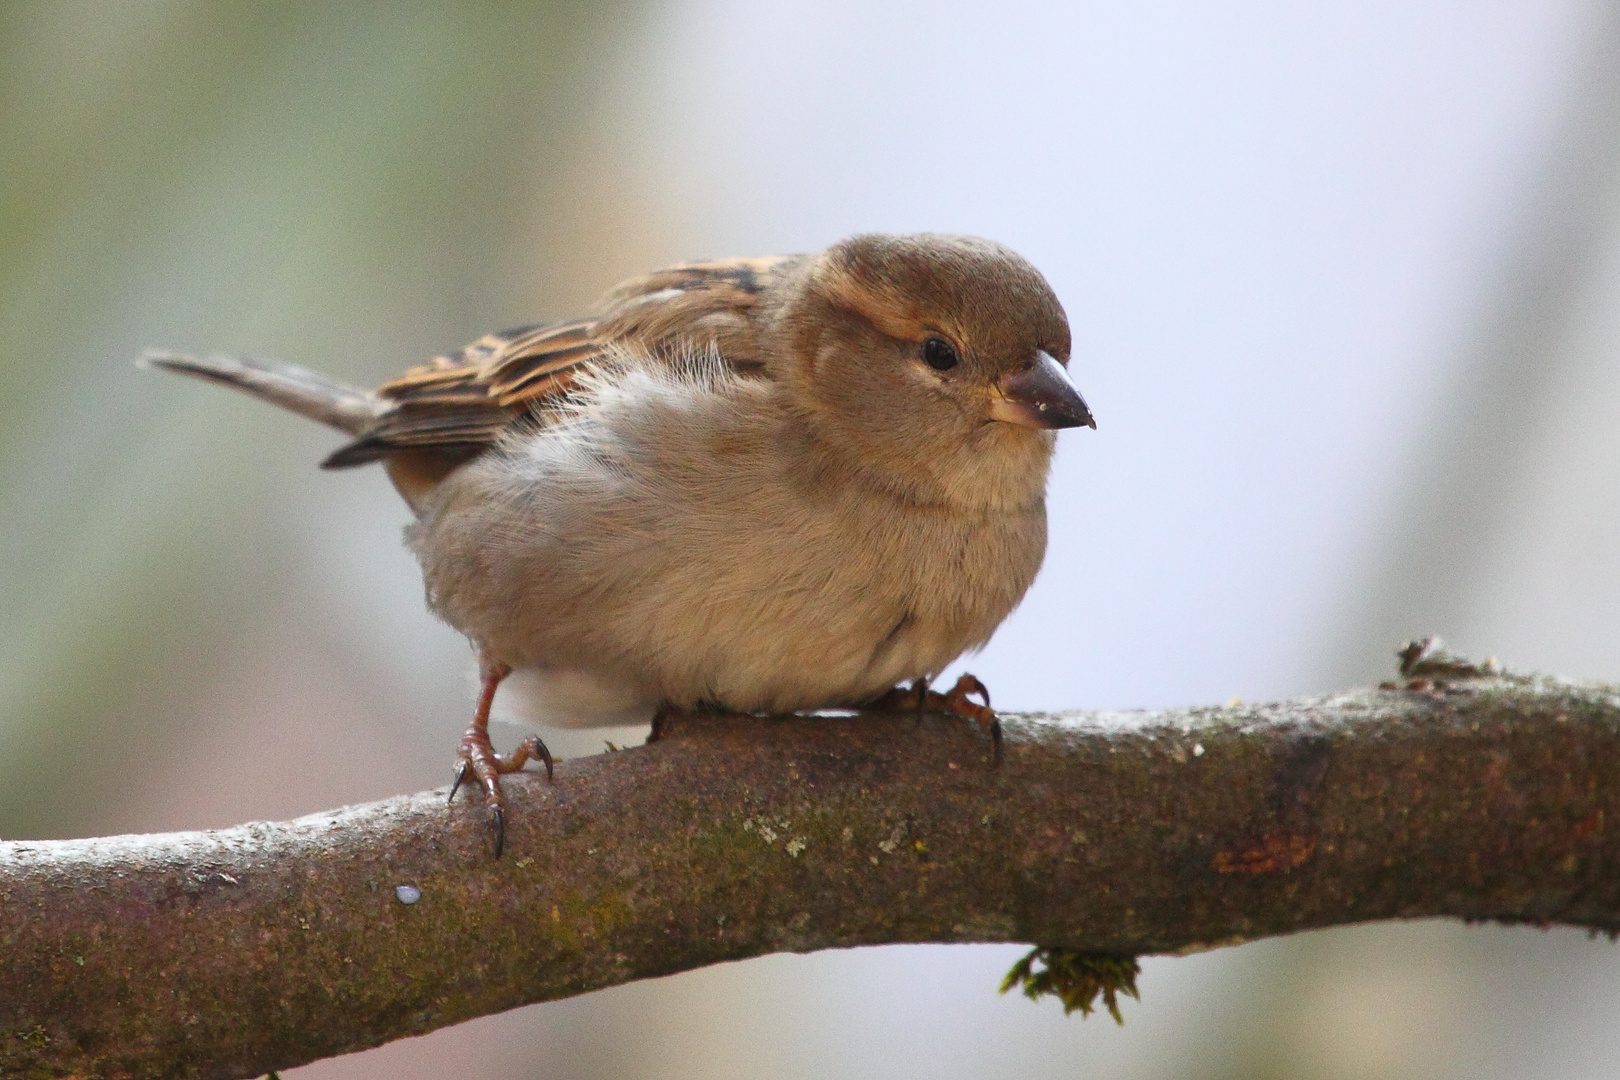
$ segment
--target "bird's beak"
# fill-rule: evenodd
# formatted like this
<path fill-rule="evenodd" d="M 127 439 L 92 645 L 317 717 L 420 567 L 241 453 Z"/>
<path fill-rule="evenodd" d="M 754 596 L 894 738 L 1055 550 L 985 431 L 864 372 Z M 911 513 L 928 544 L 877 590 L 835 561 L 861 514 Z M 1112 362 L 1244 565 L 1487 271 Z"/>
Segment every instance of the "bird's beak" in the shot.
<path fill-rule="evenodd" d="M 1063 367 L 1045 351 L 1038 351 L 1035 360 L 1028 368 L 1003 377 L 992 389 L 990 415 L 995 420 L 1038 429 L 1056 429 L 1080 426 L 1097 427 L 1094 418 Z"/>

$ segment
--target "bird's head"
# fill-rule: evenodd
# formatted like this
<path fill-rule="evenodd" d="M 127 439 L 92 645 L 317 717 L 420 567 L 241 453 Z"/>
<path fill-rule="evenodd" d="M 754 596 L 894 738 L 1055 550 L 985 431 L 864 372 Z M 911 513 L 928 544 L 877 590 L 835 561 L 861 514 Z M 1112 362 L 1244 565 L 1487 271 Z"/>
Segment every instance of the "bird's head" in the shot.
<path fill-rule="evenodd" d="M 777 372 L 821 428 L 859 454 L 861 460 L 921 486 L 925 495 L 978 503 L 1040 498 L 1057 428 L 1096 425 L 1066 372 L 1071 339 L 1065 312 L 1043 276 L 1020 255 L 992 241 L 967 236 L 867 234 L 838 243 L 807 263 L 800 285 L 781 313 L 786 370 Z"/>

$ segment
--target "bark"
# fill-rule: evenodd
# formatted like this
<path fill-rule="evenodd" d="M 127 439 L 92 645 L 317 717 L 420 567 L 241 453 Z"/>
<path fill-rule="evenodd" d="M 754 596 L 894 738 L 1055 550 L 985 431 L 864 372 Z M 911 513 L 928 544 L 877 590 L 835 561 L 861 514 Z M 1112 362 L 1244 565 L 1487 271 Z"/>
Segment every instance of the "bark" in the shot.
<path fill-rule="evenodd" d="M 1204 949 L 1292 931 L 1378 919 L 1441 916 L 1620 930 L 1620 687 L 1497 674 L 1412 653 L 1402 686 L 1265 705 L 1140 712 L 1005 716 L 1006 758 L 997 769 L 977 728 L 942 717 L 675 717 L 660 743 L 559 764 L 554 785 L 533 773 L 510 777 L 506 855 L 492 859 L 485 811 L 476 793 L 446 807 L 442 790 L 282 822 L 195 833 L 0 844 L 0 1076 L 251 1077 L 528 1003 L 765 953 L 897 942 L 1026 942 L 1124 956 Z"/>

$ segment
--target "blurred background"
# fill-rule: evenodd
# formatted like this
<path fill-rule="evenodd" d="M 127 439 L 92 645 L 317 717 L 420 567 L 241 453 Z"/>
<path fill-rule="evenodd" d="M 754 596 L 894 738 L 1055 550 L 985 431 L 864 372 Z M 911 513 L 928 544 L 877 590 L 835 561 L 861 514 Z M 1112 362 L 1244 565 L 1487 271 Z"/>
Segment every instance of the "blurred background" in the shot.
<path fill-rule="evenodd" d="M 417 570 L 398 540 L 407 515 L 379 470 L 316 471 L 338 436 L 246 398 L 132 367 L 145 346 L 272 355 L 367 386 L 490 329 L 576 313 L 617 279 L 683 258 L 812 250 L 862 229 L 970 231 L 1008 242 L 1048 274 L 1076 328 L 1074 372 L 1102 426 L 1064 436 L 1051 490 L 1051 551 L 1030 597 L 972 666 L 1007 708 L 1140 707 L 1325 692 L 1388 677 L 1403 638 L 1438 631 L 1465 652 L 1573 677 L 1620 676 L 1620 9 L 1599 0 L 1371 0 L 1357 5 L 1006 2 L 987 4 L 689 0 L 378 4 L 16 1 L 0 8 L 0 836 L 17 839 L 208 827 L 293 815 L 442 784 L 470 704 L 468 648 L 424 611 Z M 1308 934 L 1182 959 L 1148 959 L 1124 1028 L 993 993 L 1018 947 L 905 947 L 765 958 L 521 1010 L 286 1074 L 304 1080 L 370 1077 L 701 1077 L 1510 1078 L 1612 1077 L 1620 1067 L 1620 952 L 1583 934 L 1424 922 Z M 563 755 L 593 753 L 634 731 L 558 736 Z"/>

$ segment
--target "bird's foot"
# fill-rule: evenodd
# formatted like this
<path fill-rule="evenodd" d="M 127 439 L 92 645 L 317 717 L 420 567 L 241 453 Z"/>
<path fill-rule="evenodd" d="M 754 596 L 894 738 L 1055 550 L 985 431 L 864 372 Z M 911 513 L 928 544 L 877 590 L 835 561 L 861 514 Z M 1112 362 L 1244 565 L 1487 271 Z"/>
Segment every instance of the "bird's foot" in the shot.
<path fill-rule="evenodd" d="M 554 781 L 554 761 L 548 749 L 538 735 L 529 735 L 508 758 L 500 756 L 493 749 L 487 731 L 469 728 L 460 743 L 455 777 L 449 796 L 452 802 L 461 785 L 474 779 L 484 790 L 493 837 L 494 855 L 499 859 L 504 845 L 505 804 L 500 784 L 500 775 L 521 771 L 530 760 L 539 760 L 544 764 L 548 782 Z"/>
<path fill-rule="evenodd" d="M 915 680 L 908 686 L 895 686 L 869 703 L 864 707 L 876 711 L 897 713 L 908 712 L 915 713 L 919 719 L 926 713 L 930 696 L 942 700 L 943 696 L 929 691 L 930 680 L 926 676 Z"/>
<path fill-rule="evenodd" d="M 981 681 L 971 674 L 963 674 L 950 691 L 943 695 L 940 711 L 975 722 L 992 743 L 992 766 L 999 766 L 1003 756 L 1003 731 L 996 713 L 992 709 L 988 690 Z M 969 696 L 975 694 L 982 698 L 983 705 L 970 701 Z"/>
<path fill-rule="evenodd" d="M 482 673 L 482 688 L 474 718 L 464 734 L 459 746 L 456 770 L 448 801 L 452 801 L 462 784 L 475 779 L 484 790 L 493 837 L 494 856 L 499 859 L 504 845 L 505 807 L 499 779 L 502 774 L 520 771 L 533 758 L 544 763 L 548 782 L 554 781 L 554 761 L 548 749 L 538 735 L 529 735 L 508 758 L 495 753 L 488 734 L 489 714 L 496 688 L 511 669 L 502 664 L 485 663 Z"/>
<path fill-rule="evenodd" d="M 971 674 L 963 674 L 951 690 L 943 694 L 929 688 L 927 678 L 915 680 L 909 687 L 895 687 L 874 701 L 870 707 L 891 712 L 916 712 L 919 716 L 931 712 L 972 720 L 989 738 L 992 745 L 992 766 L 999 766 L 1003 755 L 1003 734 L 999 720 L 990 705 L 990 696 L 984 684 Z M 983 705 L 970 700 L 970 694 L 982 698 Z"/>

